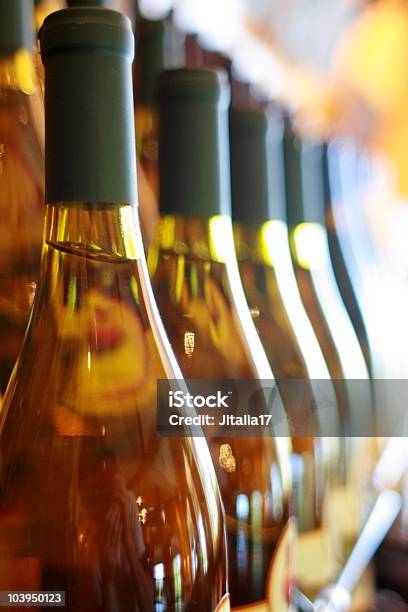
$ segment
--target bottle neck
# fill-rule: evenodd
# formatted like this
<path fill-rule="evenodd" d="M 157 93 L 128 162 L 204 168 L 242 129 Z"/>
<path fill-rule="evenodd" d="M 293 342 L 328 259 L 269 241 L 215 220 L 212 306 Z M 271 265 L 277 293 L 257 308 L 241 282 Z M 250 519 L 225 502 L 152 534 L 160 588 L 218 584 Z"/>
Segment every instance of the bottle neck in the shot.
<path fill-rule="evenodd" d="M 288 233 L 286 223 L 280 219 L 273 219 L 258 225 L 244 225 L 234 222 L 234 240 L 238 261 L 250 260 L 255 263 L 274 268 L 281 259 L 281 251 L 289 248 L 288 239 Z"/>
<path fill-rule="evenodd" d="M 229 215 L 215 215 L 206 220 L 199 218 L 187 218 L 179 216 L 166 215 L 161 218 L 156 242 L 149 251 L 148 262 L 150 274 L 157 289 L 161 282 L 160 272 L 164 271 L 165 285 L 173 294 L 170 299 L 179 300 L 179 288 L 182 287 L 185 279 L 192 285 L 192 292 L 196 297 L 200 291 L 200 283 L 211 275 L 219 280 L 222 293 L 228 298 L 229 305 L 233 308 L 235 324 L 244 343 L 246 355 L 251 366 L 251 375 L 261 379 L 272 379 L 273 375 L 252 320 L 242 285 L 235 252 L 232 223 Z M 191 264 L 201 270 L 202 274 L 190 274 Z M 174 252 L 178 261 L 175 268 L 172 264 Z M 170 298 L 166 293 L 166 301 Z M 189 260 L 189 266 L 184 264 Z"/>
<path fill-rule="evenodd" d="M 311 223 L 324 224 L 325 208 L 325 195 L 322 159 L 323 149 L 322 145 L 299 141 L 293 134 L 287 137 L 285 141 L 285 169 L 286 191 L 287 219 L 290 229 L 300 224 L 307 224 Z"/>
<path fill-rule="evenodd" d="M 46 165 L 46 202 L 120 202 L 133 204 L 137 202 L 136 160 L 134 130 L 134 120 L 131 69 L 132 56 L 99 48 L 91 53 L 87 47 L 81 47 L 72 52 L 63 50 L 45 55 Z M 62 10 L 58 15 L 68 13 Z"/>
<path fill-rule="evenodd" d="M 219 89 L 218 95 L 202 93 L 200 82 L 200 72 L 205 75 L 206 71 L 196 70 L 192 84 L 183 82 L 183 70 L 162 73 L 159 90 L 159 107 L 160 111 L 159 132 L 160 211 L 162 215 L 175 215 L 208 219 L 212 217 L 231 214 L 230 168 L 228 138 L 228 118 L 227 107 L 229 100 L 225 90 L 215 76 L 211 87 Z M 199 94 L 194 91 L 194 87 L 200 89 Z"/>
<path fill-rule="evenodd" d="M 46 244 L 71 249 L 79 255 L 97 259 L 106 259 L 131 261 L 139 259 L 142 252 L 142 245 L 136 208 L 131 205 L 114 203 L 104 204 L 81 202 L 71 203 L 64 203 L 48 204 L 45 223 L 44 239 Z"/>
<path fill-rule="evenodd" d="M 234 242 L 238 261 L 251 260 L 258 263 L 263 263 L 261 243 L 262 227 L 261 225 L 251 226 L 245 225 L 241 223 L 235 222 L 233 224 L 234 238 Z"/>
<path fill-rule="evenodd" d="M 58 421 L 65 430 L 67 422 L 58 418 L 64 416 L 64 405 L 78 415 L 96 415 L 135 414 L 135 402 L 146 411 L 146 420 L 155 418 L 151 408 L 155 400 L 156 378 L 180 379 L 181 375 L 167 340 L 154 300 L 147 272 L 135 209 L 130 205 L 91 205 L 87 203 L 58 203 L 47 205 L 40 278 L 35 295 L 33 312 L 23 351 L 25 355 L 47 348 L 46 355 L 53 356 L 50 376 L 55 375 L 56 394 L 65 401 L 55 405 Z M 64 357 L 73 350 L 73 357 L 64 362 L 62 371 L 58 373 L 58 361 L 63 353 Z M 78 420 L 77 424 L 81 428 L 88 425 Z"/>
<path fill-rule="evenodd" d="M 228 215 L 216 215 L 206 219 L 195 217 L 188 218 L 180 216 L 164 215 L 160 221 L 155 242 L 149 252 L 149 264 L 151 265 L 159 251 L 171 251 L 177 254 L 214 262 L 225 263 L 235 258 L 232 223 Z"/>
<path fill-rule="evenodd" d="M 312 271 L 324 268 L 330 257 L 328 244 L 328 240 L 326 228 L 322 223 L 314 222 L 304 222 L 292 227 L 290 233 L 290 242 L 292 254 L 295 262 L 298 266 L 306 270 Z"/>
<path fill-rule="evenodd" d="M 135 110 L 136 136 L 136 144 L 138 156 L 144 164 L 151 163 L 157 168 L 158 164 L 158 114 L 156 109 L 141 105 L 137 105 Z"/>
<path fill-rule="evenodd" d="M 155 21 L 141 20 L 136 35 L 139 35 L 140 49 L 136 56 L 135 67 L 135 89 L 136 107 L 155 109 L 157 105 L 157 82 L 158 76 L 164 68 L 165 62 L 165 23 L 162 21 Z"/>
<path fill-rule="evenodd" d="M 20 49 L 14 53 L 0 56 L 0 88 L 2 92 L 7 91 L 16 91 L 28 95 L 32 95 L 38 90 L 35 70 L 33 54 L 29 51 L 25 49 Z"/>

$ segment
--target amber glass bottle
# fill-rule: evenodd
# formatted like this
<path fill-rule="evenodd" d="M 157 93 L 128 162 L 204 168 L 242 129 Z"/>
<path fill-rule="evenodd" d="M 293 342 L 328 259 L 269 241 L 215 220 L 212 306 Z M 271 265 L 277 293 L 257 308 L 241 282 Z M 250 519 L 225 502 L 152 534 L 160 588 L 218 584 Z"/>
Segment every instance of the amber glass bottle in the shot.
<path fill-rule="evenodd" d="M 0 590 L 26 590 L 65 591 L 65 607 L 72 612 L 181 610 L 205 612 L 229 608 L 226 581 L 226 556 L 224 523 L 216 478 L 208 449 L 203 439 L 159 437 L 156 427 L 156 381 L 160 378 L 180 379 L 180 372 L 167 340 L 152 295 L 142 247 L 136 209 L 136 171 L 131 68 L 134 42 L 129 20 L 118 12 L 95 8 L 74 8 L 50 14 L 41 31 L 41 51 L 45 69 L 46 135 L 46 216 L 40 280 L 24 345 L 5 396 L 0 427 Z"/>
<path fill-rule="evenodd" d="M 337 561 L 330 531 L 330 501 L 333 488 L 336 464 L 339 460 L 339 421 L 334 393 L 327 367 L 312 327 L 304 309 L 297 286 L 290 255 L 288 231 L 284 218 L 283 133 L 282 122 L 277 114 L 269 115 L 261 109 L 235 108 L 230 111 L 230 134 L 232 201 L 235 241 L 241 276 L 253 319 L 274 372 L 277 376 L 286 410 L 297 417 L 293 422 L 292 459 L 293 498 L 297 515 L 299 532 L 296 576 L 298 587 L 311 598 L 336 576 Z M 318 415 L 317 406 L 326 394 L 332 393 L 331 402 L 324 401 L 324 410 Z"/>
<path fill-rule="evenodd" d="M 271 379 L 272 374 L 251 318 L 240 281 L 234 248 L 230 209 L 228 137 L 228 93 L 225 75 L 214 70 L 190 68 L 168 71 L 161 76 L 159 87 L 160 129 L 159 134 L 160 201 L 161 222 L 157 240 L 149 254 L 149 264 L 154 291 L 163 321 L 185 377 L 203 379 Z M 291 480 L 287 438 L 261 437 L 213 437 L 209 434 L 209 442 L 220 485 L 227 518 L 231 605 L 245 611 L 257 606 L 261 610 L 289 610 L 293 527 L 290 517 L 289 501 Z"/>
<path fill-rule="evenodd" d="M 43 215 L 43 110 L 40 100 L 33 59 L 34 36 L 33 27 L 33 4 L 28 0 L 4 0 L 0 5 L 0 223 L 0 392 L 4 390 L 21 346 L 39 272 Z"/>
<path fill-rule="evenodd" d="M 159 186 L 158 155 L 158 120 L 157 97 L 157 83 L 158 75 L 164 67 L 166 26 L 164 21 L 154 21 L 139 19 L 136 25 L 137 55 L 134 65 L 135 105 L 135 119 L 137 138 L 137 154 L 141 221 L 144 240 L 146 247 L 153 240 L 159 220 L 158 203 Z"/>
<path fill-rule="evenodd" d="M 327 233 L 325 227 L 325 187 L 323 147 L 317 143 L 302 141 L 287 124 L 285 134 L 285 163 L 287 218 L 290 231 L 291 246 L 295 270 L 301 295 L 326 359 L 331 374 L 334 379 L 367 379 L 367 369 L 359 344 L 343 303 L 335 281 L 328 248 Z M 346 353 L 346 347 L 355 349 L 352 355 Z"/>
<path fill-rule="evenodd" d="M 137 141 L 137 152 L 140 163 L 157 203 L 159 190 L 158 169 L 158 115 L 156 93 L 158 76 L 164 67 L 165 25 L 163 21 L 156 21 L 140 20 L 137 26 L 138 53 L 136 57 L 135 68 L 135 98 Z"/>
<path fill-rule="evenodd" d="M 340 532 L 338 541 L 343 544 L 338 550 L 338 558 L 340 565 L 347 556 L 364 519 L 364 478 L 369 471 L 370 454 L 364 450 L 366 442 L 363 437 L 372 435 L 374 422 L 370 381 L 363 353 L 339 292 L 331 262 L 325 220 L 324 158 L 322 144 L 301 139 L 287 122 L 284 141 L 286 192 L 286 211 L 290 234 L 290 245 L 298 285 L 304 306 L 311 321 L 335 385 L 342 426 L 343 458 L 338 467 L 338 486 L 332 498 L 332 530 Z M 356 609 L 369 607 L 372 595 L 369 579 L 359 590 Z"/>
<path fill-rule="evenodd" d="M 334 200 L 341 198 L 341 189 L 336 164 L 337 160 L 335 146 L 327 142 L 323 147 L 322 156 L 322 169 L 324 182 L 325 224 L 327 231 L 329 249 L 335 277 L 342 297 L 359 342 L 369 371 L 372 371 L 370 347 L 366 326 L 351 278 L 351 273 L 343 249 L 342 240 L 345 229 L 340 220 L 341 213 L 336 212 L 336 204 L 339 209 L 339 203 Z"/>

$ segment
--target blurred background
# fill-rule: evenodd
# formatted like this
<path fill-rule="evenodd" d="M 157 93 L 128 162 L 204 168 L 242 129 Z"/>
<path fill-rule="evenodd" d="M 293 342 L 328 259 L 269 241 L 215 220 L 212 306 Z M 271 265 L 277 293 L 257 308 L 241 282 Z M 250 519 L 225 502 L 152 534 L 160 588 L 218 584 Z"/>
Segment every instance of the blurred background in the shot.
<path fill-rule="evenodd" d="M 278 104 L 295 116 L 297 127 L 308 135 L 319 138 L 339 138 L 350 141 L 361 154 L 366 154 L 364 173 L 371 175 L 359 195 L 359 204 L 372 239 L 397 276 L 406 277 L 408 265 L 405 238 L 408 227 L 408 180 L 406 146 L 408 135 L 408 117 L 406 110 L 408 95 L 408 6 L 405 0 L 232 0 L 138 0 L 110 0 L 109 7 L 126 12 L 135 24 L 137 16 L 154 22 L 164 20 L 166 31 L 163 66 L 176 66 L 192 60 L 188 53 L 194 38 L 194 63 L 212 64 L 216 53 L 222 55 L 236 82 L 247 83 L 252 96 L 266 104 Z M 38 23 L 49 12 L 65 4 L 62 0 L 44 0 L 38 3 Z"/>
<path fill-rule="evenodd" d="M 408 227 L 408 180 L 406 146 L 408 135 L 408 116 L 406 112 L 408 97 L 408 4 L 403 0 L 227 0 L 139 0 L 140 16 L 150 20 L 166 19 L 167 47 L 164 52 L 164 65 L 183 64 L 186 46 L 183 37 L 194 38 L 202 51 L 201 63 L 208 63 L 202 55 L 217 52 L 224 56 L 234 78 L 239 82 L 248 83 L 253 96 L 263 102 L 277 104 L 294 114 L 298 128 L 313 137 L 339 138 L 352 143 L 355 154 L 359 154 L 362 165 L 360 177 L 359 208 L 376 248 L 398 278 L 404 279 L 407 273 L 408 257 L 405 246 Z M 112 0 L 112 5 L 122 9 L 135 19 L 135 3 L 131 0 Z"/>

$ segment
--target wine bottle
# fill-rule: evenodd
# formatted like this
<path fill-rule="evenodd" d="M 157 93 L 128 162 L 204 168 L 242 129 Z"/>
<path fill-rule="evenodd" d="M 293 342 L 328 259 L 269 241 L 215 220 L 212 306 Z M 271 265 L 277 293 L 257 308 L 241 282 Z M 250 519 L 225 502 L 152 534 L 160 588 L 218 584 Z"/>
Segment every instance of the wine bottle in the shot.
<path fill-rule="evenodd" d="M 284 236 L 285 228 L 282 192 L 283 160 L 279 156 L 279 128 L 278 119 L 274 124 L 265 111 L 247 108 L 233 108 L 230 113 L 230 144 L 231 164 L 232 212 L 239 264 L 243 284 L 258 330 L 274 372 L 278 379 L 308 379 L 308 369 L 320 358 L 320 371 L 314 371 L 314 379 L 328 372 L 319 347 L 315 345 L 315 355 L 312 361 L 302 353 L 305 346 L 294 328 L 294 324 L 285 306 L 285 297 L 278 283 L 278 274 L 269 248 L 271 243 L 277 244 L 279 232 Z M 268 240 L 268 233 L 274 233 L 274 240 Z"/>
<path fill-rule="evenodd" d="M 328 432 L 329 419 L 333 422 L 335 432 L 338 421 L 337 408 L 328 370 L 317 340 L 300 298 L 290 256 L 288 233 L 284 218 L 284 197 L 282 123 L 278 115 L 267 114 L 265 110 L 241 107 L 230 110 L 230 135 L 232 202 L 235 241 L 242 281 L 254 321 L 268 357 L 279 382 L 285 408 L 294 414 L 299 411 L 303 431 L 294 431 L 292 463 L 293 496 L 298 525 L 297 564 L 296 579 L 298 587 L 310 598 L 335 578 L 337 563 L 329 529 L 330 503 L 335 463 L 339 460 L 339 445 L 336 437 L 322 437 L 322 432 Z M 325 393 L 329 390 L 333 395 L 331 404 L 326 399 L 324 413 L 319 417 L 316 407 L 322 397 L 318 387 L 323 379 Z M 306 422 L 314 424 L 307 432 Z"/>
<path fill-rule="evenodd" d="M 164 53 L 165 23 L 161 21 L 140 20 L 137 27 L 138 41 L 138 51 L 135 64 L 135 99 L 138 158 L 157 203 L 159 190 L 158 171 L 158 118 L 156 94 L 156 88 L 158 75 L 164 69 Z"/>
<path fill-rule="evenodd" d="M 338 224 L 339 219 L 336 216 L 334 198 L 339 197 L 339 188 L 337 185 L 337 194 L 335 185 L 336 181 L 333 165 L 333 154 L 330 144 L 324 144 L 323 149 L 324 195 L 324 200 L 326 209 L 325 220 L 325 224 L 327 232 L 330 257 L 337 284 L 355 332 L 359 341 L 366 363 L 368 371 L 371 372 L 372 368 L 369 343 L 366 326 L 364 320 L 351 279 L 342 248 L 342 238 L 340 234 L 344 231 L 344 227 L 341 229 Z"/>
<path fill-rule="evenodd" d="M 384 397 L 381 383 L 376 384 L 377 379 L 405 377 L 400 351 L 396 349 L 400 335 L 400 327 L 397 322 L 400 318 L 400 314 L 394 303 L 401 304 L 392 285 L 392 276 L 385 270 L 385 266 L 374 246 L 365 216 L 363 203 L 367 197 L 369 190 L 367 183 L 373 182 L 372 174 L 376 171 L 372 167 L 367 155 L 352 142 L 340 139 L 330 142 L 330 177 L 335 197 L 332 203 L 333 216 L 354 292 L 363 317 L 369 342 L 371 366 L 377 406 L 395 403 L 395 396 L 390 402 Z M 391 312 L 390 316 L 382 316 L 382 312 Z"/>
<path fill-rule="evenodd" d="M 370 433 L 372 428 L 371 395 L 368 382 L 356 386 L 346 383 L 353 380 L 368 381 L 368 371 L 359 343 L 338 290 L 330 258 L 325 222 L 323 149 L 321 144 L 305 141 L 296 136 L 289 124 L 286 124 L 284 143 L 287 216 L 290 232 L 290 243 L 296 276 L 303 303 L 314 328 L 331 375 L 334 380 L 345 380 L 345 385 L 336 385 L 343 418 L 351 424 L 345 431 L 355 436 Z M 352 405 L 356 396 L 359 407 Z"/>
<path fill-rule="evenodd" d="M 158 174 L 158 115 L 156 94 L 158 75 L 164 67 L 165 57 L 165 40 L 166 26 L 164 21 L 152 21 L 141 19 L 137 22 L 136 31 L 138 49 L 134 66 L 135 102 L 135 118 L 137 138 L 137 149 L 139 188 L 141 208 L 141 221 L 144 241 L 147 246 L 153 239 L 159 221 L 158 204 L 159 179 Z"/>
<path fill-rule="evenodd" d="M 338 552 L 339 563 L 343 562 L 347 556 L 363 520 L 362 494 L 365 484 L 363 480 L 369 466 L 365 467 L 363 458 L 368 454 L 363 452 L 361 446 L 365 444 L 364 437 L 373 434 L 373 415 L 371 390 L 367 368 L 359 343 L 339 293 L 331 263 L 325 221 L 323 157 L 321 144 L 303 140 L 294 133 L 291 127 L 287 122 L 284 141 L 286 198 L 286 210 L 290 233 L 290 243 L 297 282 L 304 306 L 317 336 L 332 378 L 336 382 L 335 386 L 342 424 L 343 460 L 339 465 L 339 485 L 332 498 L 332 529 L 340 531 L 336 540 L 343 543 Z M 361 595 L 366 605 L 371 598 L 372 592 L 368 581 L 369 588 Z"/>
<path fill-rule="evenodd" d="M 287 217 L 290 228 L 293 259 L 301 295 L 318 336 L 333 378 L 356 378 L 367 379 L 367 369 L 353 329 L 335 282 L 328 249 L 327 234 L 325 227 L 325 201 L 323 163 L 323 149 L 320 144 L 300 140 L 287 126 L 285 137 L 285 161 L 287 200 Z M 355 354 L 345 357 L 345 346 L 356 349 Z M 324 278 L 328 284 L 327 288 L 319 281 Z M 339 317 L 336 325 L 333 320 L 335 316 Z M 313 302 L 317 308 L 310 307 Z"/>
<path fill-rule="evenodd" d="M 41 29 L 41 52 L 45 68 L 46 140 L 46 216 L 40 280 L 24 345 L 6 393 L 0 425 L 0 590 L 26 590 L 64 591 L 67 610 L 93 612 L 98 610 L 147 612 L 160 609 L 208 612 L 229 607 L 226 597 L 225 533 L 220 497 L 208 447 L 202 439 L 159 437 L 156 426 L 156 380 L 160 378 L 182 379 L 153 300 L 142 246 L 136 208 L 136 170 L 131 68 L 134 40 L 129 20 L 118 12 L 97 8 L 72 8 L 51 14 Z"/>
<path fill-rule="evenodd" d="M 33 5 L 29 0 L 4 0 L 0 5 L 0 215 L 1 219 L 0 230 L 0 393 L 4 391 L 22 343 L 39 271 L 43 214 L 42 204 L 44 191 L 43 182 L 43 111 L 40 100 L 33 61 L 34 36 Z"/>
<path fill-rule="evenodd" d="M 163 72 L 159 81 L 159 153 L 161 221 L 157 239 L 149 251 L 149 264 L 153 287 L 161 316 L 185 377 L 196 379 L 272 379 L 273 375 L 252 321 L 240 281 L 234 248 L 230 209 L 228 137 L 228 93 L 225 74 L 209 69 L 185 68 Z M 269 436 L 216 437 L 207 431 L 209 443 L 217 473 L 226 512 L 231 602 L 233 609 L 289 610 L 292 569 L 291 551 L 294 528 L 289 506 L 290 486 L 289 439 Z"/>

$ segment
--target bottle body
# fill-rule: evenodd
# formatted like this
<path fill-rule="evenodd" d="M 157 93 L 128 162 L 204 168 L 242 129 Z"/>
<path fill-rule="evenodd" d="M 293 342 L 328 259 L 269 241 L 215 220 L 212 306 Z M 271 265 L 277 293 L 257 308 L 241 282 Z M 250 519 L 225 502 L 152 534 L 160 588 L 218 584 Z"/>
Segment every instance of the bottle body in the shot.
<path fill-rule="evenodd" d="M 44 189 L 43 180 L 44 163 L 42 142 L 43 110 L 39 101 L 32 56 L 28 50 L 19 50 L 15 54 L 0 58 L 0 169 L 0 212 L 2 220 L 0 234 L 0 391 L 4 391 L 22 343 L 38 278 L 42 237 Z"/>
<path fill-rule="evenodd" d="M 308 375 L 306 363 L 284 304 L 277 277 L 276 269 L 266 262 L 265 248 L 268 248 L 264 238 L 264 232 L 258 226 L 249 227 L 239 223 L 234 223 L 234 235 L 240 272 L 244 288 L 254 321 L 275 375 L 277 379 L 306 379 Z"/>
<path fill-rule="evenodd" d="M 371 370 L 371 362 L 369 342 L 365 325 L 350 277 L 349 271 L 342 250 L 339 237 L 338 229 L 336 225 L 334 211 L 330 201 L 327 205 L 326 216 L 326 222 L 331 260 L 333 265 L 333 269 L 339 289 L 359 342 L 369 373 Z"/>
<path fill-rule="evenodd" d="M 332 496 L 332 532 L 336 534 L 337 554 L 340 565 L 344 563 L 350 549 L 350 545 L 359 531 L 364 512 L 362 501 L 367 471 L 361 460 L 369 455 L 361 444 L 361 436 L 367 436 L 373 426 L 372 397 L 367 367 L 357 338 L 341 298 L 332 268 L 325 225 L 325 208 L 326 188 L 323 145 L 300 139 L 287 121 L 285 128 L 284 144 L 286 203 L 286 211 L 290 233 L 290 245 L 297 282 L 302 301 L 317 337 L 335 387 L 340 419 L 339 438 L 342 447 L 337 472 L 337 484 Z M 370 607 L 373 593 L 362 588 L 363 602 L 356 603 L 356 609 Z"/>
<path fill-rule="evenodd" d="M 261 227 L 235 223 L 235 241 L 243 284 L 254 321 L 273 370 L 278 378 L 284 404 L 292 425 L 292 474 L 294 510 L 297 517 L 299 535 L 297 548 L 296 581 L 301 591 L 311 598 L 328 583 L 334 579 L 339 565 L 330 528 L 331 502 L 339 460 L 339 440 L 335 437 L 323 437 L 330 418 L 334 424 L 338 422 L 337 406 L 335 401 L 330 405 L 325 401 L 324 414 L 318 414 L 319 399 L 323 399 L 319 386 L 322 380 L 324 392 L 333 392 L 324 359 L 300 300 L 291 263 L 287 228 L 282 220 L 266 221 Z"/>
<path fill-rule="evenodd" d="M 231 184 L 235 244 L 244 288 L 254 322 L 278 383 L 290 425 L 293 452 L 291 456 L 294 510 L 297 517 L 299 533 L 296 556 L 296 580 L 298 588 L 310 598 L 334 579 L 337 568 L 329 521 L 334 472 L 339 461 L 338 418 L 336 400 L 325 361 L 299 295 L 290 255 L 288 232 L 284 219 L 284 202 L 283 126 L 280 114 L 242 106 L 230 108 L 230 124 Z"/>
<path fill-rule="evenodd" d="M 156 110 L 142 105 L 136 108 L 136 114 L 135 118 L 137 135 L 138 149 L 138 154 L 139 162 L 143 171 L 157 206 L 159 185 L 158 178 L 158 118 Z"/>
<path fill-rule="evenodd" d="M 70 610 L 154 610 L 160 605 L 169 610 L 214 610 L 226 593 L 225 554 L 222 512 L 207 448 L 198 440 L 162 438 L 156 433 L 155 392 L 157 378 L 177 378 L 177 367 L 166 346 L 160 343 L 160 330 L 154 320 L 155 312 L 137 248 L 141 249 L 132 206 L 115 207 L 82 205 L 48 206 L 41 279 L 27 336 L 4 403 L 1 434 L 1 579 L 3 589 L 66 590 L 66 604 Z"/>
<path fill-rule="evenodd" d="M 232 229 L 229 218 L 221 216 L 208 220 L 167 215 L 162 217 L 158 240 L 149 252 L 149 265 L 154 293 L 167 332 L 185 378 L 228 379 L 254 379 L 261 377 L 248 351 L 235 299 L 237 286 L 232 281 L 227 265 L 228 251 L 234 258 Z M 207 438 L 217 474 L 226 513 L 229 562 L 229 578 L 232 607 L 241 606 L 243 610 L 256 603 L 268 609 L 289 609 L 293 536 L 293 525 L 290 518 L 289 497 L 288 450 L 285 439 L 280 446 L 273 437 L 219 437 L 208 434 Z"/>
<path fill-rule="evenodd" d="M 137 24 L 137 35 L 139 43 L 139 51 L 136 56 L 133 69 L 134 74 L 135 120 L 137 139 L 138 179 L 140 198 L 140 210 L 143 235 L 147 244 L 153 240 L 159 219 L 158 204 L 159 199 L 158 144 L 159 133 L 157 99 L 157 83 L 158 75 L 164 68 L 166 52 L 166 24 L 162 21 L 152 21 L 140 19 Z"/>
<path fill-rule="evenodd" d="M 372 400 L 370 384 L 364 358 L 359 343 L 342 304 L 330 264 L 327 238 L 323 226 L 316 224 L 305 224 L 299 228 L 301 232 L 311 232 L 310 241 L 314 243 L 314 251 L 318 261 L 307 261 L 306 253 L 299 252 L 299 237 L 296 244 L 296 227 L 292 232 L 292 244 L 296 276 L 305 308 L 310 318 L 326 359 L 332 378 L 338 382 L 335 386 L 338 404 L 340 408 L 343 437 L 341 437 L 343 461 L 339 464 L 337 484 L 332 497 L 333 512 L 331 519 L 337 535 L 337 558 L 340 565 L 347 559 L 362 525 L 366 510 L 364 496 L 367 490 L 370 467 L 370 450 L 372 443 L 370 438 L 364 438 L 365 432 L 369 432 L 372 425 Z M 373 590 L 371 570 L 368 570 L 355 591 L 352 610 L 369 608 L 372 603 Z M 361 460 L 366 456 L 366 463 Z"/>
<path fill-rule="evenodd" d="M 136 105 L 135 116 L 136 133 L 138 149 L 137 154 L 138 183 L 141 211 L 141 220 L 144 242 L 147 246 L 154 239 L 155 231 L 159 222 L 158 199 L 159 186 L 158 171 L 158 115 L 156 110 L 147 106 L 141 105 Z"/>
<path fill-rule="evenodd" d="M 221 503 L 208 449 L 200 440 L 159 438 L 156 426 L 156 384 L 158 378 L 182 378 L 159 319 L 147 273 L 136 210 L 137 194 L 131 67 L 134 51 L 134 39 L 129 19 L 117 12 L 95 7 L 80 7 L 59 11 L 48 16 L 40 31 L 42 61 L 45 67 L 46 147 L 46 217 L 40 279 L 24 345 L 6 394 L 0 426 L 1 476 L 1 579 L 11 588 L 17 585 L 65 591 L 68 610 L 138 610 L 215 610 L 226 594 L 225 541 Z"/>

